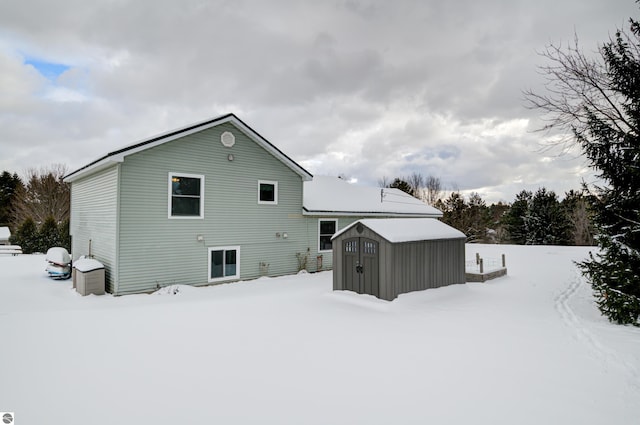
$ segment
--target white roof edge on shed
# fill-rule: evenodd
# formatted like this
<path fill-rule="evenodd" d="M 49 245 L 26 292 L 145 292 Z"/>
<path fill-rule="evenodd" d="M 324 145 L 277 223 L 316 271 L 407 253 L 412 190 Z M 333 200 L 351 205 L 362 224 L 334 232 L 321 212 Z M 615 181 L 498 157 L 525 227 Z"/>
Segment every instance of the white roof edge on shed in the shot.
<path fill-rule="evenodd" d="M 111 165 L 118 162 L 123 162 L 125 157 L 154 147 L 191 134 L 195 133 L 229 122 L 231 123 L 270 153 L 302 177 L 303 181 L 310 181 L 314 177 L 307 171 L 255 131 L 233 114 L 228 114 L 221 117 L 203 121 L 168 131 L 142 140 L 131 144 L 125 147 L 109 153 L 102 157 L 70 173 L 64 177 L 64 182 L 72 182 L 85 176 L 90 175 Z"/>
<path fill-rule="evenodd" d="M 434 218 L 373 218 L 359 220 L 339 231 L 334 234 L 332 240 L 341 235 L 360 223 L 390 242 L 394 243 L 411 242 L 425 240 L 458 239 L 466 239 L 466 235 L 460 231 Z"/>

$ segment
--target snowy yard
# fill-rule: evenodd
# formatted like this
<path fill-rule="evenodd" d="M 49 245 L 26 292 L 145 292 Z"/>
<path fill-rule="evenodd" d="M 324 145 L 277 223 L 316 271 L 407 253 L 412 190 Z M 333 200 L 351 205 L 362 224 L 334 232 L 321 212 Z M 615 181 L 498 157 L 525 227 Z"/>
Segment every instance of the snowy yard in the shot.
<path fill-rule="evenodd" d="M 640 329 L 609 324 L 594 307 L 590 290 L 571 262 L 586 257 L 588 249 L 575 247 L 467 246 L 468 260 L 476 254 L 498 258 L 505 252 L 509 276 L 492 281 L 452 286 L 403 295 L 391 303 L 347 292 L 331 292 L 331 272 L 284 277 L 200 288 L 180 287 L 177 295 L 79 296 L 71 288 L 71 281 L 53 282 L 44 275 L 44 256 L 0 256 L 0 411 L 14 411 L 16 425 L 33 424 L 354 424 L 637 424 L 640 417 Z"/>

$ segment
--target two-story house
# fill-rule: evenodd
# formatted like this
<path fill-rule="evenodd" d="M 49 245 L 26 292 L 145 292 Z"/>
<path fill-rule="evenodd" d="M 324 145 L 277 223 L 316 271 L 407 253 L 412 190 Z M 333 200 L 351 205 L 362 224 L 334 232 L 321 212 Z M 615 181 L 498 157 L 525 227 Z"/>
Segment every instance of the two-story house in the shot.
<path fill-rule="evenodd" d="M 296 273 L 303 264 L 313 270 L 331 268 L 331 238 L 336 231 L 363 217 L 440 217 L 439 211 L 395 189 L 360 188 L 337 179 L 318 178 L 315 182 L 311 174 L 233 114 L 224 116 L 168 132 L 109 153 L 66 176 L 65 181 L 71 183 L 71 219 L 72 253 L 74 260 L 82 255 L 91 255 L 105 265 L 107 291 L 117 295 L 150 291 L 172 284 L 203 285 Z M 384 203 L 384 197 L 403 197 Z"/>

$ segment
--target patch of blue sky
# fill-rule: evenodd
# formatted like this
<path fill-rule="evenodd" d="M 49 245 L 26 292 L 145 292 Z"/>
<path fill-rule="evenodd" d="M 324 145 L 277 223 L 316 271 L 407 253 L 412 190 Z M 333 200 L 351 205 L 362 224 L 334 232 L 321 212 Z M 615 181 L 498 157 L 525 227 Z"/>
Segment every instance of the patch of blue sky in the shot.
<path fill-rule="evenodd" d="M 53 82 L 63 73 L 71 67 L 65 64 L 49 62 L 31 58 L 26 60 L 25 59 L 25 64 L 33 66 L 40 74 L 49 80 Z"/>
<path fill-rule="evenodd" d="M 409 162 L 420 160 L 426 160 L 428 161 L 437 158 L 444 160 L 452 158 L 457 158 L 460 154 L 460 149 L 454 146 L 444 145 L 446 146 L 440 146 L 436 148 L 426 148 L 421 151 L 404 156 L 404 159 Z"/>

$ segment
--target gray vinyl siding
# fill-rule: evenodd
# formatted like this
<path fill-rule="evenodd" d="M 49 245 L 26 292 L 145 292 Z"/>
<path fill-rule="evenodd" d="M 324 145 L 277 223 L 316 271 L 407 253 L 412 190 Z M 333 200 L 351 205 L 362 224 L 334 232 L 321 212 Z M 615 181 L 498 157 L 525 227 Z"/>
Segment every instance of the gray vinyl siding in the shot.
<path fill-rule="evenodd" d="M 71 205 L 70 232 L 72 239 L 72 256 L 74 260 L 83 255 L 89 255 L 89 241 L 91 241 L 91 255 L 106 266 L 106 289 L 110 292 L 115 292 L 115 278 L 117 274 L 117 236 L 118 182 L 118 165 L 114 166 L 72 183 L 71 188 Z"/>
<path fill-rule="evenodd" d="M 146 291 L 173 284 L 208 285 L 208 247 L 240 246 L 240 278 L 244 280 L 261 277 L 260 263 L 267 264 L 268 275 L 273 276 L 298 272 L 297 252 L 304 253 L 307 248 L 307 227 L 302 214 L 302 181 L 301 177 L 246 136 L 231 124 L 227 123 L 127 156 L 121 166 L 119 281 L 118 292 L 122 294 Z M 169 172 L 204 175 L 204 219 L 168 219 L 168 176 Z M 258 205 L 258 180 L 278 181 L 278 205 Z M 236 136 L 236 144 L 230 149 L 221 145 L 219 136 L 225 131 L 231 131 Z M 204 236 L 204 241 L 197 241 L 198 235 Z M 234 155 L 233 161 L 228 160 L 229 153 Z"/>
<path fill-rule="evenodd" d="M 311 272 L 330 270 L 333 268 L 333 254 L 332 250 L 319 252 L 319 222 L 322 220 L 337 220 L 336 232 L 350 225 L 354 222 L 364 217 L 341 217 L 329 216 L 325 217 L 311 216 L 305 216 L 308 244 L 310 250 L 307 270 Z M 318 268 L 318 256 L 322 256 L 322 269 Z"/>

